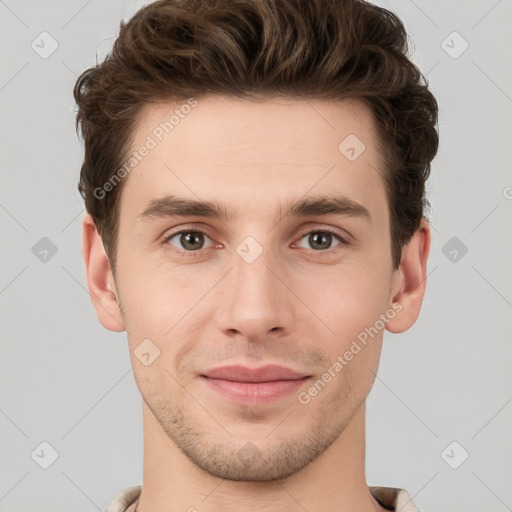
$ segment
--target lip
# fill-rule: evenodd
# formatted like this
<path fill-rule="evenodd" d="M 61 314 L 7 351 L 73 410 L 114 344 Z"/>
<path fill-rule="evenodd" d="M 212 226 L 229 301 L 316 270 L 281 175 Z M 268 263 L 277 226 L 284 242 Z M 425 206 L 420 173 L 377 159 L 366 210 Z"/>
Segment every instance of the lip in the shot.
<path fill-rule="evenodd" d="M 261 405 L 276 401 L 299 391 L 306 381 L 310 380 L 311 376 L 305 375 L 288 368 L 277 365 L 268 365 L 258 368 L 251 368 L 238 365 L 232 365 L 209 370 L 199 376 L 210 389 L 237 403 L 244 403 L 252 405 Z"/>
<path fill-rule="evenodd" d="M 220 367 L 205 371 L 202 375 L 211 378 L 238 382 L 255 383 L 277 381 L 285 381 L 302 379 L 308 375 L 297 372 L 289 368 L 274 364 L 270 364 L 257 368 L 252 368 L 240 365 L 233 365 Z"/>

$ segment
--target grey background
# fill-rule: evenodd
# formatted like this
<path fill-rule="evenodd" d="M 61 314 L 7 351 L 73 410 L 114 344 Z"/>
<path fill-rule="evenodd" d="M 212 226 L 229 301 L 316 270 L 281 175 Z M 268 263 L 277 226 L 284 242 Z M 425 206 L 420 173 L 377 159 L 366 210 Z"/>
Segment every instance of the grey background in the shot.
<path fill-rule="evenodd" d="M 121 19 L 130 17 L 143 2 L 83 0 L 45 2 L 0 0 L 0 130 L 1 152 L 0 216 L 3 251 L 0 271 L 1 356 L 0 361 L 0 511 L 102 511 L 122 488 L 142 483 L 142 435 L 141 400 L 132 375 L 125 334 L 108 332 L 98 323 L 87 290 L 80 248 L 80 221 L 84 211 L 77 184 L 83 149 L 74 131 L 74 102 L 71 91 L 78 75 L 110 49 Z M 511 215 L 512 69 L 512 1 L 378 1 L 402 17 L 414 43 L 414 60 L 427 75 L 440 106 L 440 147 L 428 185 L 432 207 L 433 234 L 427 291 L 421 316 L 411 330 L 397 336 L 386 332 L 378 376 L 367 402 L 367 483 L 406 488 L 422 511 L 504 512 L 512 509 L 512 339 Z M 46 30 L 59 46 L 45 59 L 30 46 L 34 42 L 41 52 L 51 50 L 51 40 L 40 34 Z M 51 462 L 52 449 L 40 443 L 47 441 L 59 456 L 46 470 L 40 466 Z M 460 56 L 465 41 L 470 45 Z"/>

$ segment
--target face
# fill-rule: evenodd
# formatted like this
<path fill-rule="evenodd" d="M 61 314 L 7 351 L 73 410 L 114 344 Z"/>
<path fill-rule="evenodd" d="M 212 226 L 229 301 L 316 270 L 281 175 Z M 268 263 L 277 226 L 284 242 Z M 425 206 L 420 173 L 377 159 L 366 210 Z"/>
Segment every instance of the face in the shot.
<path fill-rule="evenodd" d="M 382 175 L 383 163 L 377 148 L 375 127 L 371 112 L 359 102 L 282 99 L 252 101 L 207 96 L 186 110 L 175 104 L 150 105 L 141 112 L 133 143 L 133 151 L 152 140 L 155 144 L 129 173 L 121 196 L 115 288 L 129 342 L 134 375 L 144 401 L 169 438 L 198 466 L 218 477 L 236 480 L 267 480 L 286 477 L 306 466 L 340 436 L 371 390 L 381 351 L 384 318 L 394 317 L 393 298 L 399 288 L 398 273 L 392 270 L 388 207 Z M 273 363 L 289 368 L 308 378 L 282 385 L 217 385 L 205 376 L 211 369 L 234 364 L 254 368 Z M 160 125 L 169 120 L 177 108 L 182 112 L 176 125 L 167 134 Z M 187 201 L 209 202 L 208 207 L 185 208 Z"/>

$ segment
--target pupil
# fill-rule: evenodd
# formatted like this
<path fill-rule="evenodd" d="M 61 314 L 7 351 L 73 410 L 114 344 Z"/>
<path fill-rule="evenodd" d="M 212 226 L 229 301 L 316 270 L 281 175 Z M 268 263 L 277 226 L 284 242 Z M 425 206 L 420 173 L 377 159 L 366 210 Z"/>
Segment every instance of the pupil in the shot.
<path fill-rule="evenodd" d="M 324 245 L 323 246 L 322 248 L 328 248 L 331 235 L 327 233 L 325 234 L 320 234 L 316 233 L 316 234 L 311 235 L 314 242 L 312 245 L 319 243 L 320 246 Z M 320 238 L 320 241 L 318 241 L 318 238 Z"/>
<path fill-rule="evenodd" d="M 196 243 L 199 238 L 198 234 L 188 233 L 182 235 L 182 245 L 186 247 L 191 245 L 192 247 L 190 248 L 196 248 L 198 247 L 194 247 L 194 240 L 195 238 Z M 200 241 L 199 243 L 199 247 L 201 245 Z"/>

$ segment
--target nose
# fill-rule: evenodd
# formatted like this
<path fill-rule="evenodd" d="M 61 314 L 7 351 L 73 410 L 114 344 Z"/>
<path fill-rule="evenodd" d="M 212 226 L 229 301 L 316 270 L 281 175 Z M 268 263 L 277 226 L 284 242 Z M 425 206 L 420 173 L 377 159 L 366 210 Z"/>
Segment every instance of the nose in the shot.
<path fill-rule="evenodd" d="M 231 336 L 241 336 L 250 341 L 262 340 L 270 336 L 279 337 L 289 333 L 294 323 L 294 297 L 290 289 L 292 276 L 283 263 L 279 262 L 277 258 L 273 257 L 270 250 L 265 249 L 253 261 L 244 254 L 242 246 L 239 252 L 234 252 L 230 260 L 231 270 L 222 282 L 221 296 L 216 314 L 219 329 L 225 334 Z"/>

